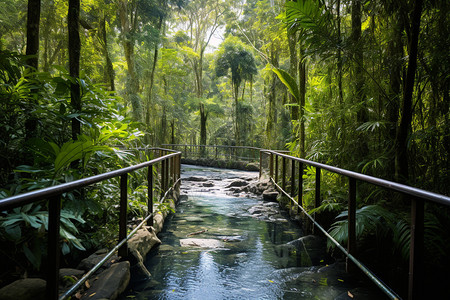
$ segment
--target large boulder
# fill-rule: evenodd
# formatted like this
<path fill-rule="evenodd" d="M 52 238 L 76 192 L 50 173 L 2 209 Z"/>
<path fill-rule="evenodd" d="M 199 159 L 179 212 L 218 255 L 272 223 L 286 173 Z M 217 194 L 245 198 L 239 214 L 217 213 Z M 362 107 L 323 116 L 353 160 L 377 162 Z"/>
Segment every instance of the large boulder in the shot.
<path fill-rule="evenodd" d="M 182 178 L 183 181 L 202 182 L 207 182 L 208 180 L 208 178 L 200 176 L 190 176 L 192 177 Z"/>
<path fill-rule="evenodd" d="M 163 228 L 164 220 L 164 216 L 162 214 L 158 213 L 154 215 L 153 220 L 153 227 L 156 234 L 160 232 Z"/>
<path fill-rule="evenodd" d="M 191 238 L 188 238 L 184 239 L 180 239 L 180 245 L 183 247 L 189 247 L 208 248 L 223 248 L 224 245 L 222 241 L 214 239 L 205 239 Z"/>
<path fill-rule="evenodd" d="M 226 187 L 226 188 L 235 187 L 240 187 L 247 186 L 249 184 L 246 180 L 238 179 L 240 180 L 236 180 L 232 182 L 227 186 Z"/>
<path fill-rule="evenodd" d="M 120 294 L 126 289 L 130 280 L 130 265 L 128 261 L 122 261 L 124 262 L 115 263 L 108 269 L 99 274 L 94 281 L 90 283 L 90 287 L 82 297 L 81 300 L 96 300 L 103 299 L 113 300 L 117 299 Z"/>
<path fill-rule="evenodd" d="M 132 262 L 136 264 L 133 265 L 133 273 L 137 274 L 142 277 L 150 277 L 151 275 L 147 268 L 145 267 L 144 262 L 146 256 L 151 249 L 156 245 L 162 244 L 157 236 L 153 227 L 149 227 L 150 231 L 146 228 L 142 228 L 138 230 L 135 234 L 128 242 L 128 246 L 129 252 L 133 257 Z"/>
<path fill-rule="evenodd" d="M 277 191 L 271 190 L 265 190 L 262 194 L 264 202 L 265 201 L 272 202 L 276 202 L 279 193 Z"/>
<path fill-rule="evenodd" d="M 26 279 L 21 279 L 14 282 L 0 289 L 0 300 L 45 300 L 46 281 L 42 279 L 36 278 L 28 278 Z"/>
<path fill-rule="evenodd" d="M 99 251 L 82 260 L 77 267 L 77 269 L 86 271 L 86 272 L 90 270 L 106 256 L 106 253 L 103 253 L 103 251 Z M 98 273 L 110 267 L 112 263 L 119 261 L 119 257 L 115 255 L 114 255 L 106 261 L 100 268 L 97 272 Z"/>

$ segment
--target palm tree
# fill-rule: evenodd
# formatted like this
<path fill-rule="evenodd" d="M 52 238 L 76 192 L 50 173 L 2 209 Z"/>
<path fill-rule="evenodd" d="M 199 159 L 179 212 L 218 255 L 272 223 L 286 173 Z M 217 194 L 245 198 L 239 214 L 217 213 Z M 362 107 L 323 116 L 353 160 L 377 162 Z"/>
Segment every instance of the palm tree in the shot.
<path fill-rule="evenodd" d="M 230 69 L 235 112 L 235 122 L 234 126 L 236 143 L 238 146 L 240 142 L 239 133 L 239 126 L 240 120 L 238 107 L 239 91 L 242 81 L 251 80 L 253 75 L 257 75 L 257 70 L 254 57 L 252 53 L 244 47 L 244 44 L 236 37 L 230 36 L 221 44 L 218 53 L 215 72 L 217 77 L 226 76 Z"/>

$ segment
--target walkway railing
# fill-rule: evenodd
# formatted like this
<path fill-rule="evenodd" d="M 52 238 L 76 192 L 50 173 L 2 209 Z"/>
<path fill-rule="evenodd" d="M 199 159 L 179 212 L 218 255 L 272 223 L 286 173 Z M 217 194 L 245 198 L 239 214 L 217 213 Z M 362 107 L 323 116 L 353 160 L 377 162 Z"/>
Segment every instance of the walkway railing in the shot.
<path fill-rule="evenodd" d="M 214 145 L 202 145 L 180 144 L 164 144 L 161 146 L 176 150 L 181 151 L 184 158 L 201 158 L 214 159 L 233 160 L 253 162 L 259 162 L 259 153 L 262 148 L 245 146 Z"/>
<path fill-rule="evenodd" d="M 77 283 L 59 299 L 65 299 L 87 280 L 89 276 L 95 272 L 115 251 L 119 251 L 119 256 L 126 257 L 128 253 L 127 242 L 141 226 L 147 222 L 150 226 L 153 225 L 153 200 L 154 196 L 153 191 L 154 181 L 153 166 L 159 164 L 160 168 L 160 181 L 163 198 L 167 195 L 170 189 L 179 188 L 180 172 L 181 153 L 172 150 L 160 148 L 149 148 L 145 150 L 154 152 L 161 157 L 136 165 L 105 173 L 27 193 L 10 197 L 0 200 L 0 211 L 7 210 L 44 200 L 48 201 L 49 216 L 48 233 L 48 246 L 47 250 L 48 264 L 46 295 L 46 299 L 58 299 L 59 262 L 60 244 L 60 224 L 61 198 L 62 194 L 86 187 L 116 177 L 120 177 L 119 226 L 119 244 L 111 250 L 104 259 L 91 270 Z M 128 178 L 128 174 L 143 168 L 147 168 L 148 181 L 148 216 L 127 237 Z"/>
<path fill-rule="evenodd" d="M 424 269 L 424 202 L 429 201 L 443 205 L 450 206 L 450 197 L 438 194 L 401 184 L 322 164 L 295 157 L 269 150 L 261 150 L 260 163 L 260 177 L 265 167 L 271 180 L 282 193 L 290 199 L 291 203 L 299 207 L 312 222 L 360 269 L 391 299 L 399 299 L 400 297 L 378 278 L 354 256 L 356 248 L 356 187 L 357 181 L 368 183 L 388 190 L 402 193 L 411 196 L 411 230 L 408 299 L 425 299 L 423 283 Z M 330 172 L 342 175 L 348 178 L 348 243 L 346 249 L 333 238 L 310 216 L 302 206 L 303 186 L 303 176 L 305 165 L 315 167 L 316 171 L 315 186 L 315 207 L 319 207 L 321 202 L 320 194 L 321 178 L 321 170 L 326 170 Z M 286 191 L 287 181 L 290 175 L 290 191 Z M 297 189 L 298 202 L 294 198 Z M 347 267 L 349 266 L 347 259 Z"/>

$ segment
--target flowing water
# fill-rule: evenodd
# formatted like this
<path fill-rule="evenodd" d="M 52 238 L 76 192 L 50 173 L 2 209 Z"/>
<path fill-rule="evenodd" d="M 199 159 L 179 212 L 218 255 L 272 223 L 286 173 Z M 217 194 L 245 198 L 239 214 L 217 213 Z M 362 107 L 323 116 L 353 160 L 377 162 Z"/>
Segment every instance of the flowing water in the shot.
<path fill-rule="evenodd" d="M 320 243 L 322 249 L 303 251 L 287 243 L 302 237 L 303 233 L 297 223 L 293 223 L 280 213 L 272 214 L 271 218 L 266 218 L 250 213 L 254 207 L 261 204 L 262 200 L 245 194 L 226 195 L 230 192 L 229 184 L 238 179 L 243 181 L 257 178 L 258 173 L 241 171 L 188 166 L 182 166 L 182 193 L 187 194 L 180 202 L 177 208 L 177 212 L 166 220 L 163 231 L 159 234 L 162 244 L 147 256 L 146 265 L 153 277 L 135 282 L 122 299 L 323 299 L 349 299 L 349 291 L 357 292 L 358 283 L 343 272 L 341 264 L 333 263 L 324 250 L 326 246 Z M 268 203 L 269 208 L 279 210 L 276 203 Z"/>

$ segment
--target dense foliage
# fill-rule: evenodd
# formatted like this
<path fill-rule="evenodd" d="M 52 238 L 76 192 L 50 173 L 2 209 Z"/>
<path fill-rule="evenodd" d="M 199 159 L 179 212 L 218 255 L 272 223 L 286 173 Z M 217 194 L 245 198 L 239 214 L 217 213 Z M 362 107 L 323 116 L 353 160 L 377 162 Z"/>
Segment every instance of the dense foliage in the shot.
<path fill-rule="evenodd" d="M 276 149 L 288 148 L 294 155 L 387 179 L 394 180 L 443 194 L 450 194 L 450 117 L 449 80 L 450 16 L 447 1 L 288 0 L 191 0 L 82 0 L 79 13 L 68 18 L 68 5 L 76 5 L 77 0 L 29 0 L 29 4 L 40 5 L 40 10 L 27 15 L 27 2 L 23 0 L 2 0 L 0 6 L 0 198 L 100 173 L 140 161 L 146 155 L 118 149 L 168 143 L 245 145 Z M 113 212 L 118 186 L 110 183 L 91 190 L 64 196 L 63 253 L 95 247 L 109 238 L 108 212 Z M 407 259 L 406 243 L 409 199 L 359 184 L 358 189 L 359 221 L 369 225 L 357 232 L 369 241 L 384 223 L 390 224 L 382 234 L 393 241 L 395 253 Z M 0 236 L 17 253 L 22 253 L 30 265 L 17 261 L 24 268 L 39 268 L 46 224 L 46 205 L 38 204 L 1 214 Z M 330 211 L 335 216 L 345 216 L 346 202 L 346 184 L 341 177 L 324 174 L 322 191 L 323 205 L 312 212 Z M 427 228 L 445 228 L 449 221 L 445 210 L 430 204 L 427 208 Z M 315 169 L 306 169 L 304 205 L 312 204 Z M 131 186 L 137 190 L 132 208 L 141 211 L 144 187 L 138 173 Z M 427 230 L 428 237 L 439 250 L 436 257 L 447 250 L 449 237 L 437 230 L 443 243 L 436 242 L 436 235 Z M 331 231 L 341 240 L 345 241 L 344 222 L 338 218 Z M 80 38 L 80 49 L 68 48 L 70 32 Z M 79 52 L 79 69 L 75 64 Z M 380 216 L 372 219 L 371 212 Z"/>

